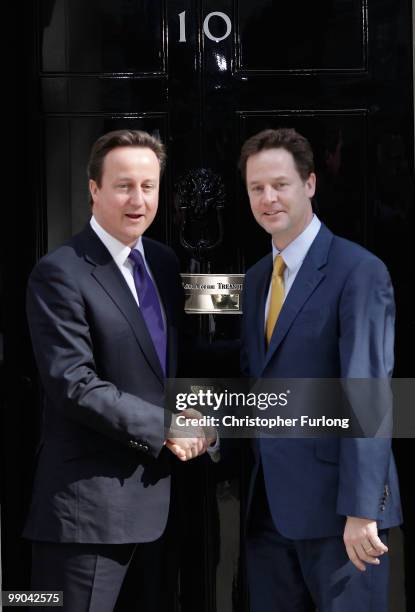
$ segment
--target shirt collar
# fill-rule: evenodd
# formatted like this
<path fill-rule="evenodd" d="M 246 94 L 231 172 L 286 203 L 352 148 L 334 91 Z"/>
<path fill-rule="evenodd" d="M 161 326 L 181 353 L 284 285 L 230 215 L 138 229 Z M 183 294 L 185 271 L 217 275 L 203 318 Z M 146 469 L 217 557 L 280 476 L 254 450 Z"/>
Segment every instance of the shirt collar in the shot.
<path fill-rule="evenodd" d="M 289 273 L 300 267 L 309 249 L 320 229 L 321 223 L 317 216 L 314 214 L 311 221 L 304 231 L 291 242 L 281 251 L 278 250 L 272 241 L 272 250 L 273 260 L 281 253 Z"/>
<path fill-rule="evenodd" d="M 128 259 L 131 249 L 130 247 L 124 244 L 106 231 L 98 222 L 94 216 L 92 216 L 90 222 L 91 227 L 103 243 L 110 253 L 116 263 L 120 266 L 124 265 Z M 131 248 L 136 249 L 141 253 L 145 262 L 145 255 L 141 235 L 137 240 L 136 244 Z"/>

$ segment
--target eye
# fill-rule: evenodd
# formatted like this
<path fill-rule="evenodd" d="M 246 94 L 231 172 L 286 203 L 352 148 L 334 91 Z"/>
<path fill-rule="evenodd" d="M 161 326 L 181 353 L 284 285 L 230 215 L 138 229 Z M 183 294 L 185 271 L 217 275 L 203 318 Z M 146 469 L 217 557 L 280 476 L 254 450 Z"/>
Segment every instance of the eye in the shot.
<path fill-rule="evenodd" d="M 120 183 L 122 184 L 118 184 L 117 187 L 119 189 L 128 189 L 129 185 L 125 183 Z"/>
<path fill-rule="evenodd" d="M 146 184 L 144 185 L 143 186 L 143 190 L 146 191 L 152 191 L 150 190 L 154 189 L 154 185 L 152 184 Z"/>

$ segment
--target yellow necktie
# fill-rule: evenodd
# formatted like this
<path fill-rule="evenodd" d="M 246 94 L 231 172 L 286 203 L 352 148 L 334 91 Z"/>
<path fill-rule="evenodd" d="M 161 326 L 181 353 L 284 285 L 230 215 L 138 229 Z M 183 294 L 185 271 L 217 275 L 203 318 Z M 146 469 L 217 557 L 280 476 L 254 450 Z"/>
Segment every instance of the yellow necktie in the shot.
<path fill-rule="evenodd" d="M 275 259 L 273 268 L 271 288 L 271 296 L 266 328 L 266 336 L 267 346 L 269 345 L 274 328 L 282 307 L 284 298 L 284 284 L 283 275 L 285 267 L 285 263 L 282 257 L 279 254 Z"/>

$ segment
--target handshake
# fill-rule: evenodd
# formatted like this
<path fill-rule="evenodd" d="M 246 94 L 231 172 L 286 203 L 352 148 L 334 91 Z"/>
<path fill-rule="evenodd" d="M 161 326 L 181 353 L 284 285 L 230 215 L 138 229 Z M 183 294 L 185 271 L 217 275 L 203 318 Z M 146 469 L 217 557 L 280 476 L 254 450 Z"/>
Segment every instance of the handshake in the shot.
<path fill-rule="evenodd" d="M 170 427 L 165 444 L 180 460 L 185 461 L 196 457 L 206 452 L 208 448 L 216 443 L 217 439 L 217 433 L 215 428 L 211 427 L 202 427 L 199 423 L 199 419 L 203 416 L 199 411 L 189 408 L 180 412 L 180 415 L 173 415 Z M 177 420 L 178 416 L 191 420 L 186 426 L 178 425 Z M 211 459 L 216 460 L 213 455 Z"/>

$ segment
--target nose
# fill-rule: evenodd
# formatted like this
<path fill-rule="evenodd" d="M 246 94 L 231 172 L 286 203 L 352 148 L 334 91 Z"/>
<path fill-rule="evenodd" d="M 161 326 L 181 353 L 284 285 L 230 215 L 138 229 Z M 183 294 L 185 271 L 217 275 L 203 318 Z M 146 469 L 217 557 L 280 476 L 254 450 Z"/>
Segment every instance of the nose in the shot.
<path fill-rule="evenodd" d="M 141 206 L 145 203 L 143 191 L 142 190 L 140 186 L 130 190 L 130 199 L 131 203 Z"/>
<path fill-rule="evenodd" d="M 270 185 L 265 185 L 263 192 L 263 199 L 264 203 L 269 204 L 270 204 L 277 201 L 278 199 L 278 193 L 276 189 L 275 189 Z"/>

